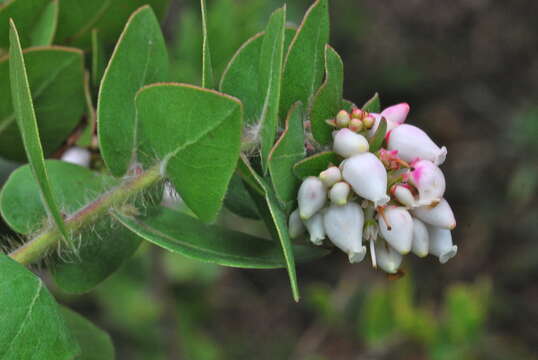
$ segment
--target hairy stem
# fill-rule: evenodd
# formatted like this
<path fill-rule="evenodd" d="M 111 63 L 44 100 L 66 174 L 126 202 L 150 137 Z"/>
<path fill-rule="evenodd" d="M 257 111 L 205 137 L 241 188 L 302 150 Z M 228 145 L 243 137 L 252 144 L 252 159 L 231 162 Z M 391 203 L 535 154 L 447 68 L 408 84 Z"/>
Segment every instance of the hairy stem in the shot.
<path fill-rule="evenodd" d="M 126 201 L 159 181 L 162 177 L 160 173 L 160 163 L 136 176 L 127 179 L 120 185 L 103 194 L 95 200 L 89 203 L 76 212 L 65 219 L 66 229 L 71 234 L 78 232 L 84 227 L 95 222 L 100 218 L 107 215 L 109 210 L 114 207 L 122 205 Z M 14 260 L 25 265 L 33 263 L 41 259 L 48 251 L 54 247 L 62 240 L 62 235 L 56 226 L 49 227 L 40 232 L 23 245 L 10 253 L 9 256 Z"/>

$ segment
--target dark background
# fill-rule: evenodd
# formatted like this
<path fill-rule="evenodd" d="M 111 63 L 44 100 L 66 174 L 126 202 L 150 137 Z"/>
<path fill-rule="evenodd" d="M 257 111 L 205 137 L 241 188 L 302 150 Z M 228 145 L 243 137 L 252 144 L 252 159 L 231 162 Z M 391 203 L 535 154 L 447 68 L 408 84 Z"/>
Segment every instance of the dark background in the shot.
<path fill-rule="evenodd" d="M 360 105 L 379 91 L 383 106 L 406 101 L 412 106 L 408 122 L 424 128 L 437 143 L 448 147 L 448 158 L 442 168 L 447 179 L 447 197 L 453 208 L 459 225 L 452 235 L 459 248 L 458 256 L 441 266 L 435 258 L 406 257 L 404 264 L 405 276 L 396 281 L 373 269 L 367 261 L 351 266 L 340 252 L 319 261 L 297 266 L 303 300 L 298 304 L 292 301 L 286 271 L 253 271 L 224 268 L 196 262 L 144 245 L 130 263 L 90 294 L 73 298 L 57 291 L 60 300 L 89 317 L 112 335 L 120 359 L 535 359 L 538 352 L 538 78 L 538 3 L 534 1 L 468 0 L 439 1 L 417 0 L 355 1 L 333 0 L 331 4 L 331 43 L 342 56 L 345 66 L 345 97 Z M 218 75 L 241 43 L 262 29 L 272 10 L 282 5 L 278 0 L 208 0 L 211 47 Z M 174 80 L 199 83 L 201 36 L 198 1 L 174 1 L 163 26 L 172 51 Z M 287 4 L 290 22 L 298 24 L 310 2 L 296 0 Z M 227 213 L 223 213 L 223 223 L 237 220 Z"/>

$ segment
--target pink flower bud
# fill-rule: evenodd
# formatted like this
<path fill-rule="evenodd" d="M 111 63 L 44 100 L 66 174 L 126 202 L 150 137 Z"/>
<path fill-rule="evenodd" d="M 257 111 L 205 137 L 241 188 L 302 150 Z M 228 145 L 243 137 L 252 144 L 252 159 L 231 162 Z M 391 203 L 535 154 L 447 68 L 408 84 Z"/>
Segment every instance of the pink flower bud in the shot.
<path fill-rule="evenodd" d="M 393 128 L 387 139 L 388 150 L 398 150 L 398 154 L 401 159 L 410 162 L 419 159 L 429 160 L 438 165 L 442 164 L 445 160 L 447 153 L 446 147 L 439 148 L 429 137 L 423 130 L 415 126 L 406 124 Z"/>
<path fill-rule="evenodd" d="M 350 116 L 348 112 L 344 110 L 342 110 L 338 112 L 338 113 L 335 120 L 337 128 L 338 127 L 343 128 L 347 127 L 350 121 Z"/>
<path fill-rule="evenodd" d="M 379 219 L 379 226 L 382 237 L 396 250 L 403 255 L 407 254 L 411 250 L 413 235 L 413 221 L 411 216 L 407 210 L 403 207 L 389 206 L 383 210 L 383 214 L 380 214 Z"/>
<path fill-rule="evenodd" d="M 339 168 L 335 166 L 332 166 L 327 169 L 321 172 L 319 176 L 320 180 L 326 185 L 324 186 L 330 187 L 334 185 L 336 183 L 342 180 L 342 177 L 341 172 Z"/>
<path fill-rule="evenodd" d="M 431 254 L 438 257 L 441 264 L 445 263 L 457 254 L 458 247 L 453 244 L 452 238 L 450 230 L 431 226 L 427 226 L 429 234 L 430 244 L 429 250 Z"/>
<path fill-rule="evenodd" d="M 452 209 L 444 197 L 437 205 L 432 207 L 427 205 L 416 208 L 411 211 L 414 216 L 428 224 L 434 226 L 451 230 L 456 227 L 456 221 Z"/>
<path fill-rule="evenodd" d="M 363 153 L 346 159 L 341 165 L 343 179 L 350 184 L 355 193 L 364 198 L 373 202 L 376 207 L 385 204 L 391 199 L 386 193 L 387 185 L 387 173 L 381 161 L 376 156 L 371 153 Z"/>
<path fill-rule="evenodd" d="M 344 205 L 346 204 L 351 190 L 349 185 L 345 182 L 339 182 L 335 184 L 334 184 L 330 190 L 329 191 L 329 198 L 331 202 L 337 205 Z"/>
<path fill-rule="evenodd" d="M 290 238 L 294 239 L 302 235 L 305 231 L 305 226 L 303 222 L 300 218 L 298 209 L 295 209 L 290 215 L 288 223 L 288 230 Z"/>
<path fill-rule="evenodd" d="M 419 193 L 419 198 L 416 206 L 427 205 L 431 205 L 440 202 L 444 194 L 446 185 L 445 178 L 441 170 L 429 160 L 419 160 L 412 164 L 413 170 L 408 175 L 408 181 L 415 186 Z"/>
<path fill-rule="evenodd" d="M 340 206 L 332 204 L 324 213 L 324 220 L 323 222 L 326 233 L 332 243 L 348 255 L 350 263 L 354 263 L 362 261 L 366 253 L 366 247 L 362 245 L 362 234 L 364 222 L 364 216 L 363 211 L 357 203 L 353 202 L 348 202 L 345 206 Z"/>
<path fill-rule="evenodd" d="M 394 123 L 399 125 L 404 123 L 407 117 L 410 110 L 410 106 L 406 103 L 400 103 L 386 108 L 381 112 L 381 116 L 385 116 L 386 120 Z"/>
<path fill-rule="evenodd" d="M 429 236 L 427 228 L 425 224 L 421 221 L 413 217 L 413 233 L 412 248 L 412 252 L 416 255 L 420 257 L 424 257 L 428 255 L 429 249 Z"/>
<path fill-rule="evenodd" d="M 74 146 L 70 148 L 62 154 L 61 160 L 67 162 L 71 163 L 85 167 L 89 167 L 91 158 L 91 153 L 86 149 Z"/>
<path fill-rule="evenodd" d="M 378 240 L 375 244 L 375 262 L 377 266 L 383 270 L 388 273 L 393 274 L 397 272 L 401 264 L 403 258 L 401 254 L 390 246 L 384 241 Z"/>
<path fill-rule="evenodd" d="M 327 190 L 325 186 L 319 178 L 312 176 L 305 178 L 298 191 L 298 205 L 301 219 L 305 220 L 311 217 L 325 205 L 327 198 Z"/>
<path fill-rule="evenodd" d="M 369 148 L 369 144 L 365 137 L 361 135 L 354 132 L 347 128 L 343 128 L 335 133 L 334 138 L 333 148 L 336 153 L 344 157 L 349 157 L 358 154 L 362 153 L 367 152 Z"/>
<path fill-rule="evenodd" d="M 411 190 L 409 185 L 403 184 L 397 184 L 391 187 L 391 195 L 395 197 L 397 201 L 408 208 L 412 208 L 416 206 L 416 201 L 414 195 Z"/>
<path fill-rule="evenodd" d="M 323 223 L 323 216 L 321 210 L 307 220 L 304 223 L 310 235 L 310 240 L 313 244 L 318 245 L 322 245 L 323 240 L 326 236 Z"/>

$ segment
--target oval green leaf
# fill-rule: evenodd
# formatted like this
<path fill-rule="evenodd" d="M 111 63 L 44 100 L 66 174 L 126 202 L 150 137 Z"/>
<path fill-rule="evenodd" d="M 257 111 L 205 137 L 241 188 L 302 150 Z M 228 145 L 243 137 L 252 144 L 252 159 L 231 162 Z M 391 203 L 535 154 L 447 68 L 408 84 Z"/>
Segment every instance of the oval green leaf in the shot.
<path fill-rule="evenodd" d="M 53 0 L 46 6 L 36 24 L 33 29 L 31 37 L 31 46 L 47 46 L 52 44 L 57 27 L 58 21 L 58 15 L 59 9 L 58 0 Z"/>
<path fill-rule="evenodd" d="M 34 30 L 38 25 L 41 17 L 46 7 L 50 4 L 51 0 L 9 0 L 0 5 L 0 54 L 4 49 L 6 52 L 9 47 L 9 19 L 13 19 L 13 20 L 21 30 L 20 34 L 20 39 L 23 49 L 31 44 L 31 38 L 34 34 Z"/>
<path fill-rule="evenodd" d="M 368 100 L 362 107 L 363 112 L 364 111 L 376 113 L 380 113 L 381 112 L 381 108 L 380 99 L 378 93 L 376 92 L 373 97 Z"/>
<path fill-rule="evenodd" d="M 47 360 L 71 360 L 80 353 L 80 348 L 71 334 L 61 314 L 57 304 L 41 280 L 23 266 L 0 253 L 0 307 L 4 310 L 0 311 L 0 321 L 2 328 L 0 332 L 0 358 L 4 360 L 38 359 Z"/>
<path fill-rule="evenodd" d="M 168 69 L 168 55 L 158 20 L 149 6 L 144 6 L 131 15 L 119 39 L 103 76 L 99 93 L 97 109 L 99 142 L 102 157 L 111 173 L 116 176 L 121 176 L 125 174 L 133 160 L 136 143 L 135 139 L 137 118 L 134 100 L 136 92 L 142 87 L 147 84 L 166 80 Z"/>

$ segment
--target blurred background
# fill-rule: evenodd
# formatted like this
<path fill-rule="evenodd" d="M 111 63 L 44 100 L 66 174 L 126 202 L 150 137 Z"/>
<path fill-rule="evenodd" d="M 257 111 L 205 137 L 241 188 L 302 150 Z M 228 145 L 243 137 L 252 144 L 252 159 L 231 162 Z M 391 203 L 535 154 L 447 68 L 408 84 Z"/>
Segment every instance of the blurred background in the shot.
<path fill-rule="evenodd" d="M 188 359 L 205 360 L 228 359 L 311 359 L 538 359 L 538 30 L 536 1 L 466 0 L 441 1 L 421 0 L 363 0 L 357 1 L 331 0 L 331 43 L 342 57 L 345 65 L 345 97 L 361 105 L 378 90 L 383 106 L 405 101 L 412 105 L 408 121 L 426 130 L 435 141 L 449 150 L 443 170 L 447 179 L 447 195 L 459 223 L 453 234 L 460 253 L 442 267 L 433 256 L 423 260 L 409 255 L 404 262 L 405 277 L 393 280 L 366 264 L 350 265 L 340 251 L 317 262 L 297 266 L 303 300 L 293 303 L 285 270 L 240 270 L 199 263 L 145 244 L 121 270 L 87 295 L 72 297 L 55 290 L 59 300 L 91 319 L 112 335 L 119 359 Z M 282 0 L 207 0 L 212 54 L 217 75 L 221 73 L 236 49 L 248 38 L 263 29 L 271 11 L 282 5 Z M 201 26 L 198 0 L 173 0 L 162 24 L 171 50 L 173 76 L 176 81 L 200 83 Z M 288 3 L 289 21 L 297 25 L 311 1 L 297 0 Z M 16 165 L 0 160 L 0 184 Z M 225 210 L 221 222 L 238 221 Z M 244 226 L 260 226 L 251 222 Z"/>

